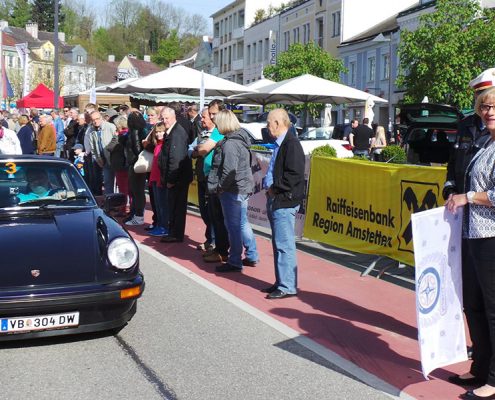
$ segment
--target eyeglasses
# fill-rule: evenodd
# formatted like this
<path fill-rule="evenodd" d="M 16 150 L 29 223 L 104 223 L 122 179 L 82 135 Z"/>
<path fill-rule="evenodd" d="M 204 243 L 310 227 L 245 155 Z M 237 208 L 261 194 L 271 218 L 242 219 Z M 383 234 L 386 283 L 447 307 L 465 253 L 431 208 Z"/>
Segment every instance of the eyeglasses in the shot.
<path fill-rule="evenodd" d="M 495 105 L 491 104 L 481 104 L 480 107 L 481 111 L 486 112 L 487 112 L 493 109 L 495 110 Z"/>

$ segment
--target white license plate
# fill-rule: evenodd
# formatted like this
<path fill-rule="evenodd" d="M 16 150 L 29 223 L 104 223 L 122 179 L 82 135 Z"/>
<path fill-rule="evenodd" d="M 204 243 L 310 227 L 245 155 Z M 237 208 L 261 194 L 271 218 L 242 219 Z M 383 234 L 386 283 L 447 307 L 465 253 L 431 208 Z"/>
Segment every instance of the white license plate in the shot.
<path fill-rule="evenodd" d="M 55 314 L 38 316 L 20 317 L 4 318 L 0 319 L 0 333 L 17 333 L 30 331 L 54 329 L 77 326 L 79 323 L 79 312 L 70 312 L 72 313 Z"/>

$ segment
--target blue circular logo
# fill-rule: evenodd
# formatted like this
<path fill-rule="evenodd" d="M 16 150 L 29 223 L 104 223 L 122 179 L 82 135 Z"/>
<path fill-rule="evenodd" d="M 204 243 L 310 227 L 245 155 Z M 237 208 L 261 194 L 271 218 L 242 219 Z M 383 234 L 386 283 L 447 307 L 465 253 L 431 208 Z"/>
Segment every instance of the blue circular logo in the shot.
<path fill-rule="evenodd" d="M 419 310 L 422 314 L 427 314 L 431 312 L 435 307 L 438 302 L 440 295 L 440 277 L 437 270 L 431 267 L 424 270 L 420 276 L 418 280 L 418 293 L 417 295 Z"/>

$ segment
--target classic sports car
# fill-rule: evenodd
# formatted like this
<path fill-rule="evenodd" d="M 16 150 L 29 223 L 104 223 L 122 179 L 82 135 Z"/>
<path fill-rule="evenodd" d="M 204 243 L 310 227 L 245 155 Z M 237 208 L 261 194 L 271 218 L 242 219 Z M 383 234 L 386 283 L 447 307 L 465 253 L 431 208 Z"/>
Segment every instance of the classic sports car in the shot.
<path fill-rule="evenodd" d="M 144 289 L 144 278 L 139 269 L 139 253 L 136 244 L 127 232 L 109 215 L 110 211 L 122 208 L 126 203 L 125 196 L 120 194 L 106 196 L 103 211 L 98 205 L 78 170 L 68 161 L 52 157 L 24 156 L 0 156 L 0 341 L 108 330 L 124 326 L 135 314 L 137 301 Z"/>

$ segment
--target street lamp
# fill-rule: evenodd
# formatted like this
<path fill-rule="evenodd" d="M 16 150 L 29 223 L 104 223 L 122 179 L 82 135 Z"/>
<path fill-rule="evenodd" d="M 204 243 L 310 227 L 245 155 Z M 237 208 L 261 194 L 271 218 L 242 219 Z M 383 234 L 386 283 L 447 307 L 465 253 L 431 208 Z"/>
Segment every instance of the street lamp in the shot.
<path fill-rule="evenodd" d="M 59 108 L 59 62 L 58 58 L 59 50 L 58 25 L 59 23 L 59 0 L 54 0 L 54 52 L 55 56 L 54 61 L 54 108 L 57 109 Z"/>

